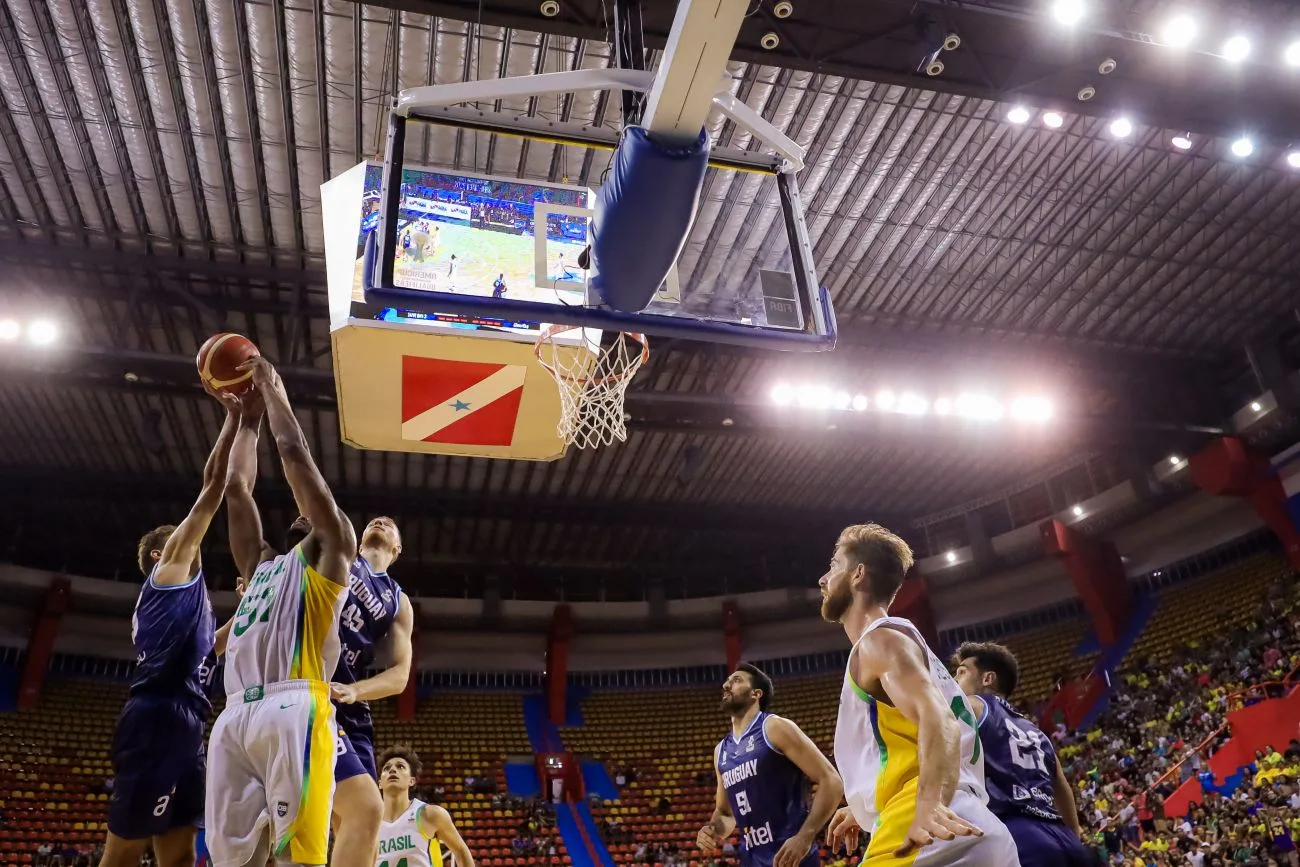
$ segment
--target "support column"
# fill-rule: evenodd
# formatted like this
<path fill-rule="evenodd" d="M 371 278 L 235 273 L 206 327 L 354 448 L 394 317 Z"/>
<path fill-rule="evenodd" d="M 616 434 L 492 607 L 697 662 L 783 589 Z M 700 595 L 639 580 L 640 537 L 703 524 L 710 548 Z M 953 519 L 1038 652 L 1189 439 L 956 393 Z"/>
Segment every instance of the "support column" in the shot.
<path fill-rule="evenodd" d="M 937 653 L 941 652 L 938 646 L 938 633 L 927 582 L 918 569 L 914 567 L 901 586 L 889 609 L 891 615 L 904 618 L 912 622 L 921 633 L 932 650 Z"/>
<path fill-rule="evenodd" d="M 495 627 L 502 621 L 502 601 L 499 576 L 490 575 L 486 578 L 484 587 L 480 620 L 483 627 Z"/>
<path fill-rule="evenodd" d="M 742 660 L 742 636 L 741 632 L 742 622 L 740 609 L 734 600 L 724 600 L 722 607 L 723 631 L 728 674 L 735 671 Z"/>
<path fill-rule="evenodd" d="M 621 69 L 645 70 L 646 64 L 643 31 L 642 4 L 639 0 L 615 0 L 613 7 L 614 31 L 614 67 Z M 643 107 L 644 94 L 630 90 L 623 90 L 621 104 L 624 127 L 640 124 Z"/>
<path fill-rule="evenodd" d="M 571 608 L 566 604 L 558 604 L 554 610 L 549 632 L 546 655 L 546 681 L 548 716 L 554 725 L 563 725 L 567 717 L 566 710 L 567 671 L 570 645 L 574 630 Z"/>
<path fill-rule="evenodd" d="M 1247 500 L 1282 544 L 1292 568 L 1300 569 L 1300 529 L 1288 506 L 1286 493 L 1282 483 L 1267 456 L 1249 449 L 1239 438 L 1223 436 L 1189 458 L 1190 475 L 1199 488 L 1213 495 L 1238 497 Z"/>
<path fill-rule="evenodd" d="M 17 699 L 17 706 L 20 710 L 34 707 L 38 703 L 62 617 L 66 610 L 70 595 L 70 582 L 66 577 L 58 576 L 52 582 L 46 593 L 41 609 L 29 635 Z"/>
<path fill-rule="evenodd" d="M 1091 538 L 1053 518 L 1040 524 L 1040 533 L 1046 555 L 1063 559 L 1068 572 L 1089 614 L 1094 631 L 1101 645 L 1106 648 L 1117 643 L 1127 627 L 1133 607 L 1133 595 L 1116 548 L 1111 542 Z"/>
<path fill-rule="evenodd" d="M 989 567 L 994 562 L 994 553 L 988 533 L 984 523 L 983 516 L 978 510 L 973 510 L 964 515 L 969 545 L 972 553 L 972 559 L 976 568 L 981 570 Z"/>
<path fill-rule="evenodd" d="M 411 665 L 406 686 L 403 691 L 399 694 L 397 704 L 397 716 L 400 721 L 413 721 L 416 716 L 418 674 L 420 659 L 421 629 L 420 606 L 418 601 L 410 600 L 413 616 L 411 636 Z"/>

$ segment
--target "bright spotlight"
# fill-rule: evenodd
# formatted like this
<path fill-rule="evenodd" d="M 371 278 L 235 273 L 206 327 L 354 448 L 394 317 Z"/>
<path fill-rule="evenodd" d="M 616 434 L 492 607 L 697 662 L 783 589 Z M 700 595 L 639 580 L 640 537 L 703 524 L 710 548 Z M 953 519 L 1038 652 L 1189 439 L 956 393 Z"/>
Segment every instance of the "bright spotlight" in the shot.
<path fill-rule="evenodd" d="M 800 406 L 812 409 L 829 409 L 833 403 L 834 397 L 832 390 L 824 386 L 805 386 L 798 389 L 796 400 Z"/>
<path fill-rule="evenodd" d="M 0 340 L 15 340 L 21 335 L 22 329 L 20 325 L 17 321 L 10 319 L 0 320 Z"/>
<path fill-rule="evenodd" d="M 1003 416 L 1004 410 L 1001 404 L 995 399 L 987 395 L 973 394 L 963 394 L 957 399 L 956 406 L 958 414 L 968 418 L 984 420 L 997 420 Z"/>
<path fill-rule="evenodd" d="M 1189 45 L 1195 40 L 1198 29 L 1196 22 L 1191 16 L 1184 14 L 1179 14 L 1168 20 L 1162 28 L 1159 35 L 1162 42 L 1173 47 L 1181 48 Z"/>
<path fill-rule="evenodd" d="M 785 406 L 791 405 L 795 398 L 795 389 L 790 385 L 786 383 L 778 383 L 771 389 L 771 398 L 776 405 Z"/>
<path fill-rule="evenodd" d="M 896 399 L 894 393 L 888 390 L 884 390 L 878 393 L 876 400 L 876 404 L 880 409 L 888 411 L 893 409 Z"/>
<path fill-rule="evenodd" d="M 50 345 L 58 339 L 58 328 L 52 321 L 42 319 L 32 322 L 27 329 L 28 339 L 33 343 L 39 345 Z"/>
<path fill-rule="evenodd" d="M 1023 421 L 1040 422 L 1049 420 L 1053 414 L 1053 408 L 1050 402 L 1042 398 L 1032 397 L 1021 397 L 1012 402 L 1011 413 L 1014 418 Z"/>
<path fill-rule="evenodd" d="M 906 391 L 899 399 L 897 409 L 900 413 L 912 415 L 924 415 L 928 410 L 928 401 L 920 395 Z"/>
<path fill-rule="evenodd" d="M 1286 161 L 1291 168 L 1300 169 L 1300 151 L 1292 151 L 1287 154 Z"/>
<path fill-rule="evenodd" d="M 1185 135 L 1176 135 L 1171 140 L 1171 144 L 1176 148 L 1180 150 L 1187 150 L 1191 148 L 1193 143 L 1189 136 Z"/>
<path fill-rule="evenodd" d="M 1252 48 L 1250 41 L 1246 36 L 1238 35 L 1230 38 L 1225 42 L 1221 52 L 1224 59 L 1234 63 L 1243 61 L 1250 55 Z"/>
<path fill-rule="evenodd" d="M 1111 135 L 1117 138 L 1127 138 L 1133 131 L 1133 124 L 1128 118 L 1122 117 L 1116 119 L 1110 124 L 1109 129 Z"/>
<path fill-rule="evenodd" d="M 1080 0 L 1055 0 L 1051 7 L 1051 14 L 1058 23 L 1069 26 L 1076 24 L 1084 17 L 1085 13 L 1084 3 Z"/>
<path fill-rule="evenodd" d="M 1058 129 L 1062 127 L 1064 123 L 1064 118 L 1059 112 L 1045 112 L 1042 117 L 1042 121 L 1045 126 L 1052 129 Z"/>
<path fill-rule="evenodd" d="M 1171 465 L 1177 466 L 1182 463 L 1182 458 L 1177 455 L 1170 455 L 1168 459 Z"/>
<path fill-rule="evenodd" d="M 1080 517 L 1083 515 L 1084 511 L 1082 506 L 1077 504 L 1072 507 L 1072 514 L 1076 517 Z"/>
<path fill-rule="evenodd" d="M 1300 67 L 1300 39 L 1288 45 L 1284 52 L 1284 62 L 1288 65 L 1294 67 Z"/>
<path fill-rule="evenodd" d="M 1242 158 L 1248 157 L 1255 151 L 1255 145 L 1251 139 L 1243 136 L 1232 143 L 1231 148 L 1233 155 Z"/>
<path fill-rule="evenodd" d="M 935 401 L 934 408 L 937 415 L 949 415 L 952 411 L 952 401 L 946 397 L 941 397 Z"/>
<path fill-rule="evenodd" d="M 842 391 L 837 391 L 834 396 L 833 401 L 834 408 L 838 410 L 847 410 L 852 402 L 852 397 L 848 392 Z"/>
<path fill-rule="evenodd" d="M 1257 401 L 1250 403 L 1250 409 L 1254 412 L 1259 413 L 1262 409 L 1262 405 Z"/>
<path fill-rule="evenodd" d="M 869 402 L 867 396 L 860 394 L 854 396 L 851 404 L 854 411 L 865 411 L 868 407 Z"/>
<path fill-rule="evenodd" d="M 945 556 L 948 563 L 955 563 L 957 559 L 957 554 L 953 551 L 948 551 Z"/>
<path fill-rule="evenodd" d="M 1007 116 L 1007 120 L 1014 124 L 1025 124 L 1030 118 L 1030 113 L 1028 109 L 1022 106 L 1015 106 L 1008 111 Z"/>

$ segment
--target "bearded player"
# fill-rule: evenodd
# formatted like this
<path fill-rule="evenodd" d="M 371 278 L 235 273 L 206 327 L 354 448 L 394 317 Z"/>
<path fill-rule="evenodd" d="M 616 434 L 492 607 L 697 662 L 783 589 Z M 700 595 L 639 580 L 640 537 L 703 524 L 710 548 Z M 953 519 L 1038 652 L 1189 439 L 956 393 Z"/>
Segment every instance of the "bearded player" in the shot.
<path fill-rule="evenodd" d="M 991 811 L 1003 821 L 1016 843 L 1022 867 L 1091 867 L 1096 862 L 1080 840 L 1080 827 L 1072 789 L 1064 774 L 1049 739 L 1007 701 L 1019 682 L 1018 660 L 1008 648 L 994 643 L 964 643 L 954 654 L 955 679 L 973 702 L 985 755 L 986 781 Z"/>
<path fill-rule="evenodd" d="M 731 720 L 731 732 L 714 750 L 714 764 L 718 782 L 713 816 L 697 834 L 697 845 L 704 853 L 713 853 L 738 825 L 742 831 L 741 867 L 815 867 L 820 863 L 816 837 L 831 817 L 843 796 L 843 785 L 834 767 L 795 723 L 768 712 L 773 695 L 772 679 L 753 665 L 742 664 L 723 683 L 722 709 Z"/>
<path fill-rule="evenodd" d="M 108 810 L 108 832 L 101 863 L 110 867 L 135 867 L 151 841 L 160 867 L 191 867 L 195 860 L 196 826 L 202 821 L 205 780 L 204 728 L 212 706 L 202 686 L 202 668 L 214 644 L 214 617 L 201 565 L 200 544 L 221 502 L 227 466 L 239 419 L 237 403 L 226 400 L 226 420 L 205 465 L 202 489 L 190 512 L 179 525 L 158 527 L 144 536 L 138 544 L 139 566 L 146 579 L 138 598 L 132 620 L 132 639 L 137 656 L 136 672 L 115 728 L 112 750 L 115 786 Z"/>
<path fill-rule="evenodd" d="M 414 615 L 410 601 L 387 570 L 402 552 L 401 536 L 393 519 L 379 516 L 369 522 L 362 533 L 359 550 L 350 570 L 348 599 L 340 619 L 341 656 L 330 687 L 340 731 L 336 764 L 333 820 L 336 850 L 347 851 L 374 839 L 379 832 L 382 807 L 374 749 L 374 728 L 368 702 L 399 694 L 408 684 L 412 658 L 411 638 Z M 310 521 L 300 516 L 286 533 L 289 546 L 296 545 L 310 530 Z M 378 649 L 390 666 L 372 677 L 362 677 L 375 662 Z"/>
<path fill-rule="evenodd" d="M 376 867 L 443 867 L 442 845 L 446 846 L 457 867 L 474 867 L 474 860 L 467 846 L 444 808 L 412 799 L 410 793 L 418 778 L 421 768 L 419 757 L 408 745 L 393 745 L 380 756 L 381 768 L 380 783 L 383 789 L 384 807 Z"/>
<path fill-rule="evenodd" d="M 911 550 L 904 540 L 875 523 L 847 527 L 839 536 L 829 570 L 818 582 L 823 596 L 822 615 L 827 621 L 841 624 L 852 643 L 840 700 L 834 750 L 848 805 L 836 813 L 828 837 L 833 850 L 842 842 L 855 851 L 861 829 L 871 834 L 862 867 L 1014 867 L 1019 864 L 1015 844 L 1004 825 L 988 810 L 984 781 L 983 756 L 970 703 L 913 624 L 887 612 L 914 561 Z"/>
<path fill-rule="evenodd" d="M 327 859 L 334 781 L 337 728 L 328 680 L 340 657 L 339 622 L 357 544 L 351 522 L 339 509 L 311 454 L 278 375 L 266 360 L 257 356 L 239 367 L 252 370 L 253 392 L 245 394 L 226 485 L 230 544 L 235 563 L 248 580 L 231 626 L 225 654 L 226 706 L 212 729 L 205 823 L 207 842 L 214 867 L 262 866 L 270 856 L 281 864 L 324 865 Z M 276 556 L 263 539 L 261 518 L 251 493 L 257 474 L 257 448 L 263 403 L 288 485 L 301 513 L 311 520 L 312 531 L 287 554 Z M 334 851 L 334 863 L 348 867 L 371 867 L 375 841 L 355 852 Z"/>

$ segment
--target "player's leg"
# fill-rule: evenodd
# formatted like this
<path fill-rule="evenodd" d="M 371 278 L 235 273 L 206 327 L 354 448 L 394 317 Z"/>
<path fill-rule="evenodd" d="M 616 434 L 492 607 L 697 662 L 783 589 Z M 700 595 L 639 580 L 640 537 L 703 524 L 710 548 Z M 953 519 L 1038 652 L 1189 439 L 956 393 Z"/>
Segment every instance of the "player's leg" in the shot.
<path fill-rule="evenodd" d="M 153 837 L 153 846 L 157 867 L 193 867 L 197 860 L 196 849 L 197 827 L 176 827 L 165 833 Z"/>
<path fill-rule="evenodd" d="M 133 697 L 124 706 L 114 734 L 112 749 L 114 788 L 108 811 L 108 831 L 101 863 L 106 867 L 136 867 L 154 835 L 171 828 L 172 802 L 175 788 L 183 768 L 172 761 L 175 750 L 172 746 L 185 735 L 170 703 Z"/>
<path fill-rule="evenodd" d="M 378 785 L 372 774 L 373 761 L 372 752 L 360 753 L 351 739 L 340 727 L 336 752 L 335 789 L 333 800 L 333 813 L 334 843 L 331 862 L 337 865 L 357 863 L 360 858 L 367 857 L 373 862 L 377 847 L 383 807 Z M 368 768 L 366 756 L 371 756 Z M 361 738 L 363 748 L 368 747 Z"/>
<path fill-rule="evenodd" d="M 188 769 L 179 776 L 169 806 L 171 829 L 153 837 L 153 845 L 158 867 L 190 867 L 197 864 L 197 844 L 198 828 L 204 821 L 206 784 L 206 754 L 203 748 L 203 721 L 196 715 L 192 715 L 187 724 L 193 729 L 193 746 Z"/>
<path fill-rule="evenodd" d="M 265 865 L 269 846 L 260 849 L 262 860 L 258 863 L 256 856 L 270 825 L 267 797 L 261 774 L 249 757 L 250 739 L 254 735 L 251 725 L 253 704 L 241 703 L 233 697 L 214 724 L 208 745 L 205 808 L 205 840 L 213 867 L 241 867 L 248 864 Z"/>

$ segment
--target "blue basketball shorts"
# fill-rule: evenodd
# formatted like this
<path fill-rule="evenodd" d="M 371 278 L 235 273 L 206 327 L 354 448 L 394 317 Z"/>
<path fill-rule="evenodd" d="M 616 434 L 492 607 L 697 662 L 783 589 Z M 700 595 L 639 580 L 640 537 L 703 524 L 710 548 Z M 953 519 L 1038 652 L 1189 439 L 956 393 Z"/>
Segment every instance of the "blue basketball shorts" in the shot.
<path fill-rule="evenodd" d="M 363 733 L 353 731 L 349 734 L 341 724 L 338 729 L 338 742 L 336 752 L 335 781 L 339 782 L 365 774 L 376 780 L 378 777 L 372 740 Z"/>
<path fill-rule="evenodd" d="M 1021 867 L 1094 867 L 1097 861 L 1080 840 L 1063 823 L 1041 820 L 1026 816 L 1003 817 L 1003 821 L 1015 842 L 1019 856 Z"/>
<path fill-rule="evenodd" d="M 203 821 L 206 762 L 204 747 L 204 717 L 191 703 L 167 697 L 135 696 L 128 699 L 119 716 L 112 744 L 114 783 L 108 810 L 108 829 L 122 839 L 139 840 L 162 834 L 179 827 L 200 825 Z"/>

